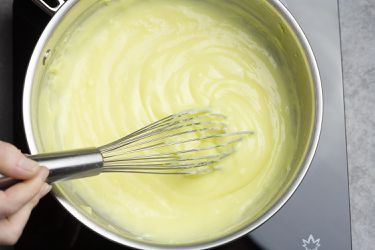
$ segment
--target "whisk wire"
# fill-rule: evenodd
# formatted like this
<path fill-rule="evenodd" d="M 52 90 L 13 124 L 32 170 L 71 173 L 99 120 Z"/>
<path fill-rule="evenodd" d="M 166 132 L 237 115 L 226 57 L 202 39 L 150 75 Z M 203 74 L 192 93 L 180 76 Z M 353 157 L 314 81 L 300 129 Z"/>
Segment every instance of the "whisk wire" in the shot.
<path fill-rule="evenodd" d="M 204 173 L 212 171 L 216 168 L 219 162 L 231 155 L 235 152 L 235 145 L 252 133 L 247 131 L 241 132 L 226 132 L 227 127 L 224 121 L 226 117 L 220 114 L 212 113 L 207 110 L 194 110 L 175 114 L 164 118 L 132 133 L 118 140 L 98 148 L 103 156 L 103 172 L 110 172 L 151 173 L 179 174 L 190 173 Z"/>
<path fill-rule="evenodd" d="M 190 112 L 183 112 L 169 116 L 151 124 L 128 135 L 122 138 L 111 143 L 105 145 L 99 148 L 103 151 L 109 151 L 120 147 L 126 143 L 130 140 L 132 141 L 135 140 L 145 138 L 149 135 L 151 135 L 153 131 L 157 129 L 158 133 L 162 133 L 166 131 L 162 129 L 166 127 L 169 131 L 176 129 L 176 127 L 171 127 L 177 124 L 189 121 L 195 119 L 208 117 L 225 118 L 225 116 L 218 114 L 208 113 L 208 111 L 192 111 Z M 193 126 L 194 124 L 186 124 L 182 125 L 178 128 L 186 126 Z M 193 115 L 192 117 L 184 118 L 184 115 Z M 141 138 L 136 136 L 141 135 Z M 204 114 L 195 115 L 200 113 Z M 179 119 L 182 117 L 181 121 Z"/>

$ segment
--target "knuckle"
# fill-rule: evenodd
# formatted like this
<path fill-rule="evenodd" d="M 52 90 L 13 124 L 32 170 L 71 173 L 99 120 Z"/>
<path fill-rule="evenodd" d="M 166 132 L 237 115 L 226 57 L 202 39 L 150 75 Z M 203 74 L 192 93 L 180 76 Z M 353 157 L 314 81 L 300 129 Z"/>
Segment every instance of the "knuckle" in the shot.
<path fill-rule="evenodd" d="M 0 192 L 0 201 L 2 205 L 1 204 L 0 211 L 0 215 L 2 218 L 10 215 L 14 212 L 11 204 L 6 194 L 2 192 L 1 194 Z"/>
<path fill-rule="evenodd" d="M 18 168 L 22 168 L 22 164 L 24 160 L 24 156 L 21 154 L 17 154 L 15 155 L 14 155 L 12 160 L 14 163 L 13 165 Z"/>
<path fill-rule="evenodd" d="M 1 216 L 3 217 L 7 217 L 13 214 L 13 211 L 9 205 L 4 205 L 1 210 Z"/>
<path fill-rule="evenodd" d="M 2 167 L 10 170 L 14 169 L 13 165 L 14 166 L 18 164 L 19 164 L 22 159 L 22 153 L 14 146 L 8 143 L 6 143 L 2 142 L 1 144 L 0 142 L 0 154 L 1 162 L 4 164 L 1 164 Z"/>
<path fill-rule="evenodd" d="M 9 143 L 3 142 L 1 142 L 0 145 L 0 151 L 3 152 L 3 155 L 7 155 L 17 153 L 21 152 L 15 147 L 15 146 Z"/>

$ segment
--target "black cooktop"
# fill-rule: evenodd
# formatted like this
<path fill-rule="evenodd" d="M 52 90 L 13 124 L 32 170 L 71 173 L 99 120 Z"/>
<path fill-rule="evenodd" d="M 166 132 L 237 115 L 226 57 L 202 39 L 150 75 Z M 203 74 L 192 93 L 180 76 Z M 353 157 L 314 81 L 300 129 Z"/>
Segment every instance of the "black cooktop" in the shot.
<path fill-rule="evenodd" d="M 343 93 L 341 63 L 340 38 L 338 16 L 338 5 L 337 0 L 282 0 L 294 15 L 309 39 L 318 62 L 322 80 L 324 100 L 324 113 L 321 137 L 316 155 L 310 168 L 304 180 L 296 192 L 280 211 L 258 229 L 243 237 L 216 249 L 279 250 L 351 250 L 351 244 L 348 183 Z M 14 249 L 36 249 L 41 250 L 48 249 L 100 249 L 111 250 L 128 248 L 109 241 L 87 228 L 69 214 L 52 196 L 48 195 L 40 203 L 33 212 L 22 236 Z M 13 13 L 14 22 L 13 67 L 14 77 L 13 86 L 13 143 L 27 153 L 28 149 L 22 123 L 22 90 L 26 70 L 31 54 L 39 36 L 48 22 L 50 17 L 33 4 L 31 0 L 14 0 Z"/>

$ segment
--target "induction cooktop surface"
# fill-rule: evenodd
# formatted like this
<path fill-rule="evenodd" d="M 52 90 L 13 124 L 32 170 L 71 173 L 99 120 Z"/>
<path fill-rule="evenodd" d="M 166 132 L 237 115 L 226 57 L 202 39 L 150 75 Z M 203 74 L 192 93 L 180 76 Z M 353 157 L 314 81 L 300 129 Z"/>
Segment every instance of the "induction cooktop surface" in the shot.
<path fill-rule="evenodd" d="M 341 58 L 339 16 L 337 0 L 283 0 L 283 2 L 297 20 L 307 36 L 316 57 L 321 76 L 324 104 L 324 111 L 321 136 L 316 154 L 308 172 L 298 189 L 282 209 L 264 224 L 249 234 L 216 249 L 293 250 L 351 250 L 351 237 L 347 162 Z M 59 205 L 53 196 L 49 195 L 41 201 L 32 214 L 23 234 L 15 249 L 127 249 L 100 236 L 84 226 Z M 14 27 L 14 51 L 13 116 L 14 131 L 12 136 L 14 144 L 27 153 L 27 145 L 22 124 L 22 90 L 26 69 L 32 52 L 37 40 L 50 18 L 29 0 L 14 0 Z"/>

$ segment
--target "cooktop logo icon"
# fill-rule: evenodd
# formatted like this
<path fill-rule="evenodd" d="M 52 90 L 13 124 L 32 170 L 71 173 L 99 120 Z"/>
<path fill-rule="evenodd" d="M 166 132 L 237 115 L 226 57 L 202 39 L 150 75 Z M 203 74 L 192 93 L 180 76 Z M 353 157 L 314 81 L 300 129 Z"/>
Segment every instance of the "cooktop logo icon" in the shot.
<path fill-rule="evenodd" d="M 307 240 L 303 239 L 302 240 L 303 244 L 302 245 L 305 249 L 306 250 L 318 250 L 318 249 L 320 246 L 320 239 L 317 239 L 315 240 L 312 234 L 310 234 Z"/>

